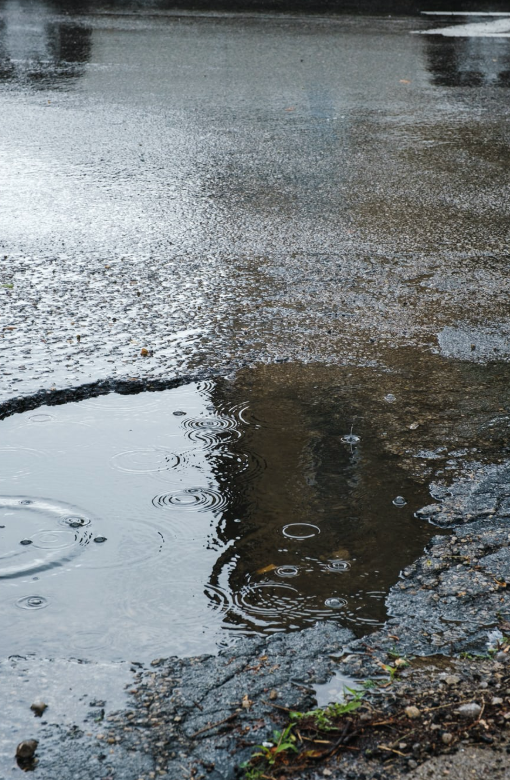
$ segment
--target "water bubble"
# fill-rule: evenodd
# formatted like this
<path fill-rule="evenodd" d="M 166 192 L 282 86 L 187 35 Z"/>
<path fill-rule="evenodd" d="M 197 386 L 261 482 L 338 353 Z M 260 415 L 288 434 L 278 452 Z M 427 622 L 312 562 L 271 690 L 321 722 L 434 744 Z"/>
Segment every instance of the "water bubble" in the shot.
<path fill-rule="evenodd" d="M 33 503 L 32 501 L 27 499 L 22 499 L 24 500 L 20 500 L 19 504 L 22 505 L 30 505 Z"/>
<path fill-rule="evenodd" d="M 299 568 L 296 566 L 292 566 L 288 565 L 286 566 L 282 566 L 277 568 L 275 572 L 278 576 L 288 578 L 297 576 L 299 573 Z"/>
<path fill-rule="evenodd" d="M 286 537 L 294 539 L 304 539 L 311 538 L 320 533 L 320 528 L 316 525 L 305 523 L 293 523 L 285 526 L 282 530 L 283 533 Z"/>
<path fill-rule="evenodd" d="M 335 559 L 329 561 L 326 567 L 326 571 L 337 572 L 343 572 L 347 571 L 351 568 L 351 564 L 347 561 L 343 560 Z"/>
<path fill-rule="evenodd" d="M 357 444 L 360 441 L 360 437 L 354 434 L 350 433 L 343 436 L 342 437 L 342 441 L 348 444 L 353 445 Z"/>
<path fill-rule="evenodd" d="M 20 544 L 26 546 L 30 545 L 33 543 L 31 539 L 24 539 L 20 541 Z"/>
<path fill-rule="evenodd" d="M 347 603 L 346 599 L 342 599 L 337 597 L 333 597 L 326 599 L 324 603 L 328 607 L 333 609 L 337 609 L 345 607 Z"/>
<path fill-rule="evenodd" d="M 107 538 L 105 537 L 99 536 L 94 538 L 94 542 L 99 544 L 107 541 Z"/>
<path fill-rule="evenodd" d="M 37 596 L 27 596 L 20 599 L 16 602 L 17 606 L 22 609 L 31 610 L 44 609 L 48 604 L 48 600 L 41 596 Z"/>
<path fill-rule="evenodd" d="M 176 410 L 178 411 L 174 411 L 173 414 L 175 416 L 184 416 L 187 414 L 186 412 L 181 410 Z"/>
<path fill-rule="evenodd" d="M 394 403 L 396 400 L 396 396 L 391 393 L 388 393 L 384 398 L 385 401 L 389 403 Z"/>
<path fill-rule="evenodd" d="M 406 505 L 407 503 L 406 499 L 405 498 L 401 496 L 397 496 L 393 501 L 392 503 L 396 506 L 398 507 L 402 507 Z"/>
<path fill-rule="evenodd" d="M 82 528 L 90 525 L 91 521 L 89 518 L 77 516 L 71 516 L 60 519 L 60 524 L 75 529 Z"/>

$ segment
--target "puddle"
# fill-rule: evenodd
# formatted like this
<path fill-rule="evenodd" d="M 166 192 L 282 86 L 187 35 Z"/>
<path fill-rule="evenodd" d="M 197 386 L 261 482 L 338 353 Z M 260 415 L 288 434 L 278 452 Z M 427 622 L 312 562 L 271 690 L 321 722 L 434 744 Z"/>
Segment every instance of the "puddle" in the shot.
<path fill-rule="evenodd" d="M 346 693 L 361 689 L 361 685 L 354 679 L 337 671 L 327 683 L 314 685 L 315 691 L 315 696 L 318 708 L 324 708 L 329 704 L 346 702 Z"/>
<path fill-rule="evenodd" d="M 124 690 L 132 680 L 128 664 L 103 664 L 81 663 L 71 660 L 48 661 L 30 658 L 14 657 L 0 661 L 0 699 L 2 703 L 3 728 L 0 732 L 0 771 L 5 778 L 19 772 L 14 759 L 14 747 L 28 736 L 43 742 L 48 751 L 48 738 L 45 728 L 47 724 L 57 723 L 65 728 L 80 727 L 85 731 L 99 730 L 98 721 L 102 722 L 110 713 L 125 707 L 128 703 L 128 697 Z M 35 717 L 30 705 L 38 701 L 45 702 L 48 706 L 42 717 Z"/>
<path fill-rule="evenodd" d="M 386 617 L 385 596 L 403 568 L 416 558 L 437 529 L 414 517 L 416 510 L 431 501 L 426 485 L 433 475 L 440 491 L 442 474 L 450 478 L 467 458 L 494 457 L 506 432 L 507 370 L 498 366 L 481 369 L 474 364 L 459 369 L 432 355 L 396 373 L 311 366 L 270 366 L 242 373 L 235 383 L 203 382 L 165 391 L 128 396 L 115 394 L 14 415 L 0 422 L 0 655 L 24 654 L 115 661 L 130 657 L 144 662 L 159 655 L 209 653 L 238 635 L 294 630 L 322 620 L 335 620 L 362 635 L 382 624 Z M 482 393 L 470 396 L 467 416 L 466 397 L 477 381 Z"/>

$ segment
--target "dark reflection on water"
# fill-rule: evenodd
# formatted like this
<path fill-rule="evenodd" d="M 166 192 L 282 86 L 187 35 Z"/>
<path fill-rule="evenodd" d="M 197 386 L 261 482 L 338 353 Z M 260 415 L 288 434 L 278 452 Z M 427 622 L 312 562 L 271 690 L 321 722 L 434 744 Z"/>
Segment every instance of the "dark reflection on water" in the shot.
<path fill-rule="evenodd" d="M 384 451 L 381 441 L 355 392 L 347 393 L 339 382 L 315 384 L 310 371 L 310 384 L 273 383 L 242 391 L 248 400 L 254 424 L 246 426 L 242 437 L 229 446 L 240 459 L 245 451 L 263 453 L 266 468 L 252 481 L 237 473 L 236 458 L 226 460 L 212 450 L 210 457 L 213 472 L 222 490 L 236 495 L 223 514 L 220 532 L 225 549 L 215 565 L 210 581 L 213 601 L 225 614 L 225 623 L 245 632 L 287 630 L 314 623 L 318 619 L 337 619 L 363 632 L 385 620 L 384 600 L 389 586 L 395 582 L 402 566 L 421 553 L 433 530 L 415 519 L 413 513 L 430 498 L 423 485 L 399 471 L 396 457 Z M 229 407 L 229 393 L 217 385 L 212 395 L 218 407 Z M 360 441 L 351 445 L 343 437 L 352 429 Z M 405 495 L 406 507 L 394 506 L 395 496 Z"/>
<path fill-rule="evenodd" d="M 485 86 L 510 87 L 510 39 L 493 37 L 446 37 L 427 35 L 425 49 L 428 67 L 435 85 L 441 87 L 478 87 Z"/>
<path fill-rule="evenodd" d="M 56 87 L 83 75 L 84 66 L 90 59 L 92 47 L 92 31 L 87 25 L 60 18 L 55 15 L 55 4 L 42 2 L 36 3 L 28 3 L 14 1 L 0 5 L 0 81 L 40 88 Z M 78 3 L 73 10 L 77 12 L 81 9 Z"/>

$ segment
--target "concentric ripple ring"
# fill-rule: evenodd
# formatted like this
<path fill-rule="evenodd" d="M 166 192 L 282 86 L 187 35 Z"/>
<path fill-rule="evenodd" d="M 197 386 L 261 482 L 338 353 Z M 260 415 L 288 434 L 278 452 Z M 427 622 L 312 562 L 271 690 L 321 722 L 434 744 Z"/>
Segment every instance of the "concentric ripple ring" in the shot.
<path fill-rule="evenodd" d="M 92 524 L 91 517 L 72 506 L 52 500 L 19 496 L 0 496 L 0 523 L 3 527 L 2 534 L 3 544 L 0 553 L 0 579 L 9 579 L 47 570 L 66 564 L 83 550 L 89 544 L 92 534 L 88 526 Z"/>
<path fill-rule="evenodd" d="M 158 508 L 198 511 L 221 511 L 227 506 L 227 498 L 218 491 L 211 488 L 201 488 L 197 487 L 184 489 L 155 496 L 152 501 L 153 505 Z"/>
<path fill-rule="evenodd" d="M 347 561 L 343 560 L 332 560 L 327 563 L 326 570 L 332 572 L 343 572 L 347 571 L 351 568 L 351 564 Z"/>
<path fill-rule="evenodd" d="M 41 596 L 37 596 L 33 595 L 21 598 L 17 600 L 16 604 L 19 608 L 29 610 L 36 610 L 45 608 L 48 604 L 48 600 Z"/>
<path fill-rule="evenodd" d="M 133 450 L 119 453 L 112 458 L 111 465 L 115 468 L 120 471 L 131 473 L 146 474 L 170 470 L 176 468 L 180 462 L 179 456 L 164 448 L 160 447 L 152 447 Z"/>
<path fill-rule="evenodd" d="M 283 527 L 282 531 L 284 535 L 289 538 L 298 540 L 311 538 L 320 533 L 320 528 L 316 525 L 305 523 L 292 523 Z"/>

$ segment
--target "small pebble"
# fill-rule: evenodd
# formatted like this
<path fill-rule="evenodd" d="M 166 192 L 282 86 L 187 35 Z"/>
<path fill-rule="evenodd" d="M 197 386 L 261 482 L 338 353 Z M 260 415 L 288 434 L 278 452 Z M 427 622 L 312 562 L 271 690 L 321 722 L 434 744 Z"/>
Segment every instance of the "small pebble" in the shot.
<path fill-rule="evenodd" d="M 37 701 L 32 704 L 30 708 L 34 713 L 37 717 L 41 717 L 46 709 L 48 705 L 45 703 L 41 701 Z"/>
<path fill-rule="evenodd" d="M 419 709 L 415 706 L 409 706 L 405 708 L 405 713 L 408 718 L 413 719 L 418 718 L 421 714 Z"/>
<path fill-rule="evenodd" d="M 474 702 L 462 705 L 458 710 L 458 714 L 463 718 L 468 720 L 472 720 L 476 719 L 479 715 L 481 711 L 481 706 Z"/>
<path fill-rule="evenodd" d="M 499 705 L 503 703 L 503 699 L 500 697 L 493 697 L 491 704 L 494 706 L 495 706 Z"/>
<path fill-rule="evenodd" d="M 458 685 L 461 681 L 460 677 L 456 675 L 448 675 L 444 680 L 445 683 L 450 686 L 454 686 Z"/>
<path fill-rule="evenodd" d="M 451 744 L 453 740 L 453 735 L 450 733 L 447 732 L 443 733 L 441 737 L 442 741 L 445 745 L 449 745 Z"/>
<path fill-rule="evenodd" d="M 38 745 L 38 741 L 33 739 L 29 739 L 19 743 L 16 749 L 16 757 L 22 759 L 29 759 L 33 757 L 36 751 Z"/>

